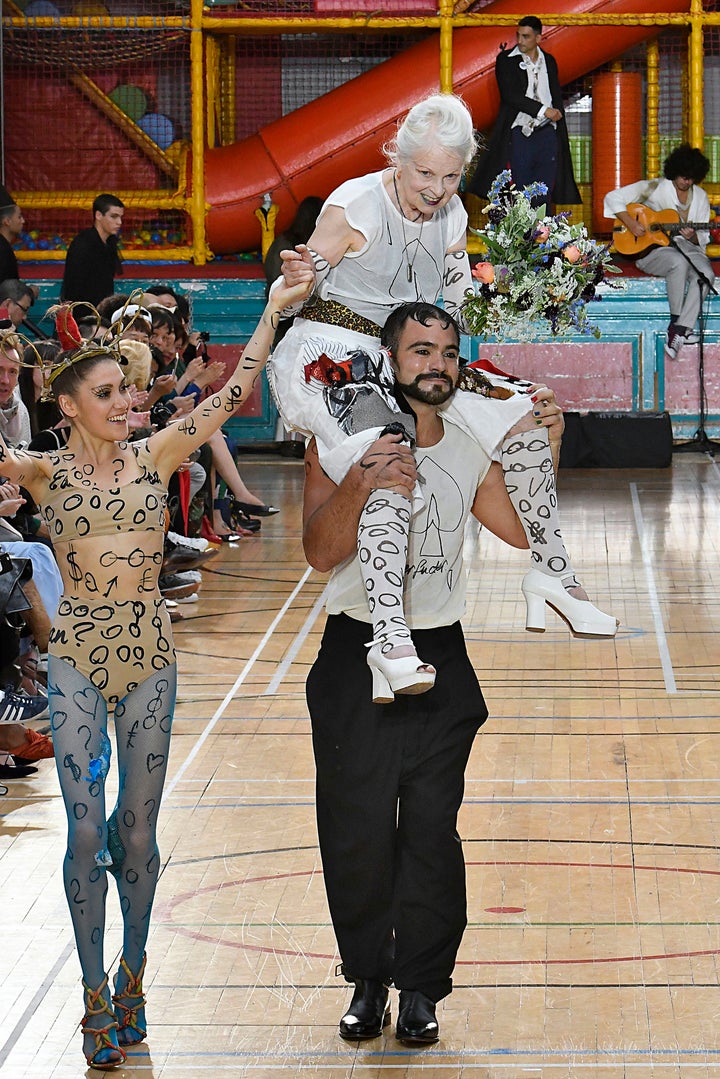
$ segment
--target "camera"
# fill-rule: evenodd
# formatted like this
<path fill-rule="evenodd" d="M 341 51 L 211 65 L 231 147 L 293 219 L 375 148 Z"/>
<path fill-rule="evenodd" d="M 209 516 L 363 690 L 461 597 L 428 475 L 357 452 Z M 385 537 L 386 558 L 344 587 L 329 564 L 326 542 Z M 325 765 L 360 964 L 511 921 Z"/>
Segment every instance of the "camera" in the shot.
<path fill-rule="evenodd" d="M 211 338 L 210 333 L 206 331 L 202 331 L 198 333 L 201 341 L 208 342 Z"/>

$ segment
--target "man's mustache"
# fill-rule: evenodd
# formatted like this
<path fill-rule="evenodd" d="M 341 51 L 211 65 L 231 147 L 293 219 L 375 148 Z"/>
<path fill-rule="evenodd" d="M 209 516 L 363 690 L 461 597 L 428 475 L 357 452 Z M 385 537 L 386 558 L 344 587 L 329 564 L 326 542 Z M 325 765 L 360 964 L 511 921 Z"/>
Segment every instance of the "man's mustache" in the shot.
<path fill-rule="evenodd" d="M 445 381 L 451 388 L 454 384 L 452 378 L 448 375 L 444 373 L 424 373 L 417 376 L 416 377 L 413 384 L 417 386 L 423 381 L 428 379 Z"/>

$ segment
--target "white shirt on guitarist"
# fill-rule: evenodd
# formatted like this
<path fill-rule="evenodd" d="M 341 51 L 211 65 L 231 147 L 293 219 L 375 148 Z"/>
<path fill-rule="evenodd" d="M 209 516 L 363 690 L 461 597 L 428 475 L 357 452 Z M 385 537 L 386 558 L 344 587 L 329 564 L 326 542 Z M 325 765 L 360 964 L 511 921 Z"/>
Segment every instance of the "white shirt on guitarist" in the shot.
<path fill-rule="evenodd" d="M 680 217 L 680 221 L 703 222 L 710 220 L 710 206 L 707 194 L 702 188 L 695 184 L 689 190 L 689 196 L 686 202 L 681 201 L 673 181 L 664 179 L 644 180 L 609 191 L 604 198 L 604 217 L 614 218 L 625 212 L 629 204 L 640 203 L 654 211 L 675 210 Z M 698 245 L 702 251 L 710 241 L 709 231 L 697 231 Z"/>

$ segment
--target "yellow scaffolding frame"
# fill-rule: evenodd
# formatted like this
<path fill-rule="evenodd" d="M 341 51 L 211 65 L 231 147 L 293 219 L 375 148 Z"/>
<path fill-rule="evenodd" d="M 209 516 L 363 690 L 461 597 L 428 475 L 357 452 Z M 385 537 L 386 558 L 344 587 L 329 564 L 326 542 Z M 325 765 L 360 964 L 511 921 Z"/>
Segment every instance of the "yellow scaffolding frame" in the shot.
<path fill-rule="evenodd" d="M 43 28 L 128 30 L 145 29 L 179 29 L 190 33 L 192 167 L 189 192 L 185 189 L 186 155 L 181 153 L 177 161 L 156 148 L 155 161 L 178 179 L 175 193 L 140 191 L 118 193 L 127 207 L 152 210 L 165 209 L 182 210 L 192 219 L 192 245 L 145 251 L 135 248 L 126 250 L 135 259 L 188 259 L 201 266 L 213 255 L 206 246 L 205 226 L 204 169 L 206 129 L 218 137 L 222 145 L 231 140 L 234 100 L 234 38 L 241 35 L 423 29 L 439 30 L 439 81 L 442 92 L 453 91 L 453 31 L 464 27 L 516 26 L 518 14 L 453 13 L 453 0 L 440 0 L 437 16 L 390 17 L 376 14 L 335 17 L 255 17 L 209 14 L 202 0 L 191 0 L 190 16 L 157 18 L 96 16 L 24 19 L 10 3 L 11 16 L 2 18 L 5 29 Z M 703 28 L 720 25 L 720 12 L 703 12 L 702 0 L 690 0 L 690 10 L 658 14 L 543 14 L 544 25 L 583 26 L 608 26 L 689 27 L 688 50 L 688 138 L 694 146 L 704 145 L 703 90 Z M 647 162 L 650 175 L 659 169 L 658 99 L 659 95 L 657 43 L 651 41 L 647 48 Z M 16 192 L 19 203 L 29 209 L 88 208 L 96 194 L 85 192 Z M 19 258 L 57 260 L 65 258 L 62 251 L 18 252 Z M 141 134 L 139 129 L 130 133 L 137 143 Z M 227 38 L 219 46 L 209 38 Z"/>

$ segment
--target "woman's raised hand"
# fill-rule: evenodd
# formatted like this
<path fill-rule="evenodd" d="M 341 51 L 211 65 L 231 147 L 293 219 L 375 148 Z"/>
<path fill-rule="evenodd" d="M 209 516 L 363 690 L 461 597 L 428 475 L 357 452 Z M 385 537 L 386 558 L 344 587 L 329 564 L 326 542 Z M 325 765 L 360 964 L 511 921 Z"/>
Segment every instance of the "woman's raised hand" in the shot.
<path fill-rule="evenodd" d="M 27 500 L 20 495 L 18 486 L 12 484 L 5 484 L 0 487 L 0 517 L 14 517 Z"/>
<path fill-rule="evenodd" d="M 315 266 L 307 244 L 298 244 L 295 249 L 291 248 L 280 252 L 280 256 L 283 261 L 281 267 L 286 288 L 293 288 L 307 283 L 309 273 L 311 281 L 311 289 L 292 299 L 286 298 L 286 306 L 310 295 L 310 291 L 315 283 Z"/>
<path fill-rule="evenodd" d="M 201 390 L 210 385 L 225 374 L 225 364 L 221 361 L 212 361 L 204 366 L 203 371 L 195 377 L 194 382 Z"/>

